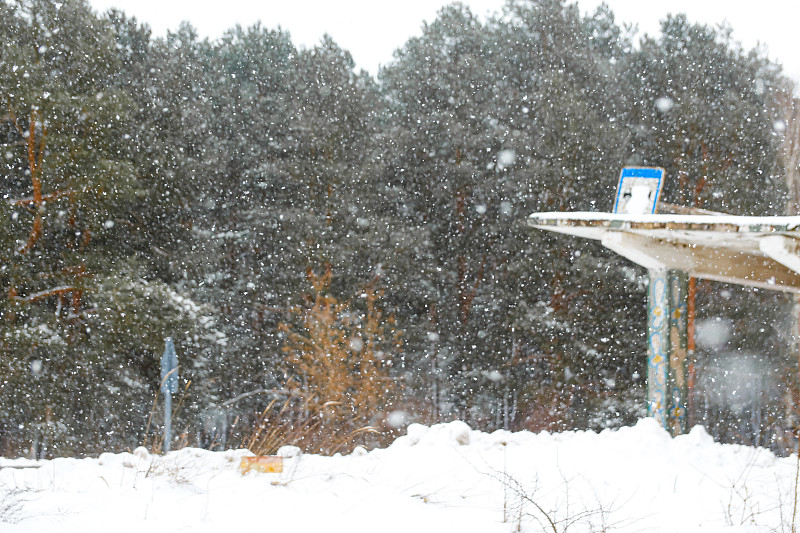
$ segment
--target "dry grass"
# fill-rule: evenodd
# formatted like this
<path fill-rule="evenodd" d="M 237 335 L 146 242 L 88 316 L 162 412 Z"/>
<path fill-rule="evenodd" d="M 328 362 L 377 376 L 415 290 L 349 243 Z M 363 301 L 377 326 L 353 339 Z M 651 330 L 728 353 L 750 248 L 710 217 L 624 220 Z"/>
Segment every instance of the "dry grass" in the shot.
<path fill-rule="evenodd" d="M 17 487 L 8 488 L 3 485 L 0 489 L 0 523 L 14 524 L 20 522 L 20 517 L 25 499 L 25 494 L 32 491 Z"/>
<path fill-rule="evenodd" d="M 331 455 L 360 443 L 363 436 L 381 434 L 377 428 L 370 426 L 354 427 L 353 420 L 343 422 L 334 411 L 339 402 L 327 402 L 321 405 L 306 398 L 291 398 L 280 404 L 273 399 L 258 416 L 250 434 L 243 439 L 242 445 L 257 455 L 273 455 L 283 446 L 296 446 L 306 452 Z"/>

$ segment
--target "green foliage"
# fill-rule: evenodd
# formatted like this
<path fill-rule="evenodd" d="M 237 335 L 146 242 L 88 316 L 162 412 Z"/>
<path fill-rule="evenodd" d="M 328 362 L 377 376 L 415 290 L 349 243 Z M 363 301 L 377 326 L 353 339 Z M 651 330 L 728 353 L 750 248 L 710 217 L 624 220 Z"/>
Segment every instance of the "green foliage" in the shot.
<path fill-rule="evenodd" d="M 325 355 L 351 353 L 341 337 L 363 321 L 350 309 L 307 347 L 295 336 L 309 328 L 291 312 L 305 306 L 305 272 L 326 264 L 337 274 L 326 291 L 348 295 L 365 286 L 387 287 L 381 301 L 404 335 L 404 351 L 394 359 L 391 376 L 404 381 L 403 392 L 375 412 L 401 408 L 420 419 L 464 418 L 483 428 L 611 427 L 638 416 L 643 376 L 645 282 L 641 269 L 593 244 L 528 230 L 524 216 L 542 210 L 609 210 L 619 170 L 625 164 L 659 165 L 667 169 L 666 201 L 742 214 L 773 214 L 783 211 L 784 189 L 778 157 L 777 100 L 787 84 L 776 65 L 732 42 L 729 32 L 691 23 L 683 16 L 668 17 L 659 36 L 645 38 L 638 47 L 605 5 L 587 16 L 563 0 L 508 0 L 501 14 L 483 20 L 458 3 L 444 8 L 374 79 L 354 69 L 353 58 L 327 36 L 311 48 L 296 48 L 287 32 L 257 26 L 232 28 L 216 41 L 201 38 L 188 23 L 161 38 L 117 9 L 98 17 L 83 0 L 0 2 L 0 169 L 3 175 L 0 214 L 0 447 L 5 453 L 84 453 L 107 446 L 131 447 L 142 438 L 158 381 L 158 361 L 166 335 L 177 341 L 182 377 L 193 382 L 179 425 L 191 443 L 235 434 L 232 419 L 251 420 L 260 409 L 259 394 L 280 388 L 292 374 L 304 377 Z M 776 317 L 784 305 L 737 294 L 735 307 L 709 296 L 704 305 L 742 321 L 755 309 Z M 747 330 L 748 344 L 783 354 L 788 336 Z M 288 334 L 296 357 L 288 368 L 283 351 Z M 344 380 L 351 397 L 365 384 Z M 378 390 L 363 386 L 374 407 Z"/>
<path fill-rule="evenodd" d="M 416 285 L 411 290 L 421 310 L 409 320 L 435 334 L 436 342 L 429 348 L 419 344 L 419 377 L 428 365 L 443 369 L 442 389 L 456 416 L 469 417 L 473 406 L 487 403 L 487 396 L 505 395 L 507 403 L 531 376 L 526 365 L 517 365 L 521 349 L 534 352 L 557 346 L 558 357 L 585 358 L 587 350 L 566 339 L 570 334 L 566 329 L 554 338 L 539 326 L 536 311 L 556 296 L 572 272 L 564 242 L 526 232 L 519 219 L 536 210 L 597 209 L 597 198 L 610 197 L 615 178 L 607 169 L 622 167 L 628 134 L 616 116 L 624 96 L 614 75 L 619 73 L 614 58 L 628 46 L 619 32 L 608 31 L 609 15 L 603 12 L 588 20 L 580 19 L 576 8 L 559 2 L 508 2 L 503 16 L 483 24 L 465 8 L 456 5 L 444 9 L 437 20 L 399 51 L 397 61 L 380 73 L 390 96 L 396 143 L 390 154 L 389 177 L 404 192 L 402 217 L 408 232 L 416 230 L 403 279 Z M 614 39 L 615 48 L 600 51 L 593 37 L 605 28 L 604 39 Z M 579 273 L 573 290 L 580 294 L 587 274 Z M 624 332 L 632 323 L 622 320 L 617 327 Z M 577 321 L 574 308 L 570 307 L 568 322 Z"/>
<path fill-rule="evenodd" d="M 778 117 L 773 101 L 783 82 L 777 67 L 755 51 L 747 54 L 731 39 L 730 30 L 716 30 L 707 26 L 689 23 L 684 15 L 668 17 L 662 24 L 662 36 L 643 40 L 640 50 L 628 56 L 629 66 L 626 70 L 637 97 L 633 101 L 631 125 L 636 133 L 633 159 L 638 163 L 664 167 L 671 179 L 665 190 L 666 201 L 741 215 L 782 214 L 785 203 L 785 191 L 777 156 L 780 140 L 772 128 Z"/>

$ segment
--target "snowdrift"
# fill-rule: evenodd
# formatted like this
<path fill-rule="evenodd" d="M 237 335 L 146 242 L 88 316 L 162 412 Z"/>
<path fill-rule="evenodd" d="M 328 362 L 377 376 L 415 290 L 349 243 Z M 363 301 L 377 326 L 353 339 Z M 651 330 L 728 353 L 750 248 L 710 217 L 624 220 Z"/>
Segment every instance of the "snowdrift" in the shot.
<path fill-rule="evenodd" d="M 414 424 L 389 447 L 368 452 L 358 447 L 351 455 L 328 457 L 301 454 L 296 448 L 283 447 L 284 472 L 271 474 L 238 472 L 240 458 L 251 454 L 245 450 L 218 452 L 187 448 L 157 457 L 140 448 L 131 453 L 105 454 L 92 459 L 0 460 L 0 530 L 11 532 L 119 532 L 170 531 L 211 532 L 253 530 L 267 531 L 494 532 L 527 531 L 790 531 L 795 495 L 796 457 L 780 458 L 763 449 L 715 443 L 701 427 L 695 427 L 690 434 L 673 439 L 651 419 L 641 420 L 636 426 L 601 432 L 571 432 L 558 434 L 499 431 L 489 434 L 473 430 L 460 421 L 428 427 Z"/>

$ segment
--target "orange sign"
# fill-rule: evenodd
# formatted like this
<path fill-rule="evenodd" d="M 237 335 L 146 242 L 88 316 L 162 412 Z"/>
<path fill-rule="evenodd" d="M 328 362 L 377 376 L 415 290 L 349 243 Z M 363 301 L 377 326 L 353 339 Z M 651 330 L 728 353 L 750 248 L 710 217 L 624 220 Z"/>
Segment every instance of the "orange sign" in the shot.
<path fill-rule="evenodd" d="M 243 475 L 252 470 L 264 473 L 279 473 L 283 472 L 283 458 L 276 456 L 258 456 L 254 457 L 242 457 L 239 469 Z"/>

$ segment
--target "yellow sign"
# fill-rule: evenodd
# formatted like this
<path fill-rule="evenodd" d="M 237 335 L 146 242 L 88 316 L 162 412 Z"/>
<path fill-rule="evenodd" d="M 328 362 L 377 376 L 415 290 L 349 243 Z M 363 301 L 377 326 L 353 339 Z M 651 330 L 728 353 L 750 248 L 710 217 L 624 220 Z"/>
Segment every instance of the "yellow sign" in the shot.
<path fill-rule="evenodd" d="M 283 458 L 276 456 L 259 456 L 255 457 L 242 457 L 239 469 L 243 475 L 252 470 L 263 473 L 279 473 L 283 472 Z"/>

